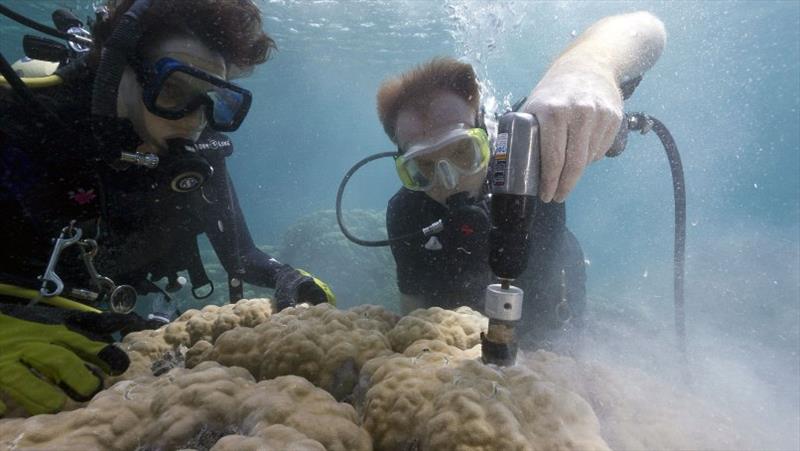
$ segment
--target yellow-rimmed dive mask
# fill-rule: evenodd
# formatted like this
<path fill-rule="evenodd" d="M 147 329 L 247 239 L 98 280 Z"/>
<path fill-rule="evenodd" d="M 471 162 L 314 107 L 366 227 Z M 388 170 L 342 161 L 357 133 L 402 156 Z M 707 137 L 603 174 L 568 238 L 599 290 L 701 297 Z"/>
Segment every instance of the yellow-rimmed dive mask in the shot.
<path fill-rule="evenodd" d="M 461 177 L 475 174 L 487 167 L 490 157 L 490 152 L 488 136 L 485 130 L 481 128 L 470 128 L 464 124 L 460 124 L 455 128 L 447 131 L 435 137 L 411 143 L 395 157 L 396 169 L 403 184 L 406 188 L 416 191 L 428 191 L 438 183 L 443 187 L 451 190 L 456 188 Z"/>

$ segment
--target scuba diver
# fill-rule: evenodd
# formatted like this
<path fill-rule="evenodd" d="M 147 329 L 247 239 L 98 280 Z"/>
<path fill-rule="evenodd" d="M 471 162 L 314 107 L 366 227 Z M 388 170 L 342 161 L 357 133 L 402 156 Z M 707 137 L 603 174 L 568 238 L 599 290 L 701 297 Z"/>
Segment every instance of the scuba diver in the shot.
<path fill-rule="evenodd" d="M 390 245 L 397 266 L 397 282 L 404 312 L 434 306 L 449 308 L 468 306 L 484 312 L 484 293 L 492 279 L 491 252 L 513 256 L 515 244 L 503 249 L 492 249 L 491 233 L 505 218 L 494 215 L 492 191 L 508 162 L 492 154 L 492 145 L 481 108 L 478 80 L 470 64 L 440 57 L 384 82 L 377 93 L 378 114 L 385 131 L 398 150 L 362 159 L 345 177 L 343 185 L 358 167 L 376 158 L 393 157 L 402 186 L 389 202 L 386 217 L 388 240 L 370 242 L 350 236 L 351 240 L 367 246 Z M 560 346 L 558 337 L 580 336 L 586 301 L 586 273 L 583 253 L 577 239 L 567 228 L 564 202 L 588 164 L 603 157 L 622 132 L 623 100 L 630 96 L 646 71 L 658 60 L 667 39 L 663 23 L 650 13 L 638 12 L 604 18 L 586 30 L 558 57 L 529 96 L 511 110 L 533 115 L 538 124 L 540 169 L 532 177 L 538 177 L 538 191 L 532 192 L 532 220 L 517 245 L 526 240 L 525 270 L 516 280 L 526 295 L 521 307 L 523 341 L 542 347 Z M 567 351 L 574 350 L 574 340 L 566 340 Z"/>
<path fill-rule="evenodd" d="M 198 234 L 206 234 L 228 275 L 231 302 L 242 298 L 242 282 L 275 288 L 276 310 L 300 303 L 336 302 L 326 284 L 261 252 L 254 244 L 244 220 L 225 161 L 234 148 L 225 133 L 236 130 L 245 118 L 251 103 L 251 93 L 229 80 L 248 74 L 257 65 L 266 61 L 275 44 L 262 29 L 261 13 L 251 0 L 109 0 L 88 32 L 74 16 L 56 30 L 29 20 L 0 5 L 0 13 L 44 32 L 69 40 L 69 46 L 26 37 L 26 51 L 61 60 L 55 73 L 39 79 L 18 76 L 0 54 L 0 203 L 2 230 L 7 243 L 0 264 L 0 391 L 33 414 L 59 411 L 67 397 L 85 401 L 102 388 L 102 372 L 117 374 L 128 368 L 128 356 L 111 342 L 115 333 L 159 326 L 172 315 L 143 319 L 131 311 L 138 295 L 153 293 L 165 296 L 187 283 L 178 273 L 187 270 L 192 293 L 197 299 L 208 297 L 214 288 L 204 270 L 197 243 Z M 0 398 L 0 416 L 6 409 Z"/>

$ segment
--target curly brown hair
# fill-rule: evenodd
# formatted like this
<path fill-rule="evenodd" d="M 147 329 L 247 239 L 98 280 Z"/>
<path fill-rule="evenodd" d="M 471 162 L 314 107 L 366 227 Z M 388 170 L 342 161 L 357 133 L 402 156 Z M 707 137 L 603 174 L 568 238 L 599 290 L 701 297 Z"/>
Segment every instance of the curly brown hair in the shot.
<path fill-rule="evenodd" d="M 473 108 L 477 111 L 479 107 L 480 97 L 476 74 L 471 65 L 459 61 L 453 58 L 443 57 L 433 59 L 409 71 L 384 81 L 380 87 L 377 96 L 377 106 L 379 118 L 386 133 L 392 141 L 396 143 L 395 129 L 397 118 L 400 110 L 407 107 L 421 109 L 427 104 L 431 95 L 437 91 L 450 91 L 460 96 Z"/>
<path fill-rule="evenodd" d="M 185 33 L 197 37 L 209 48 L 220 53 L 229 65 L 233 65 L 245 69 L 265 62 L 277 44 L 263 31 L 261 13 L 252 0 L 154 0 L 140 19 L 144 32 L 139 48 L 140 53 L 155 42 L 169 35 Z M 123 15 L 136 0 L 108 0 L 107 6 L 109 13 L 108 20 L 98 23 L 93 30 L 93 37 L 95 41 L 93 60 L 97 61 L 103 44 Z"/>

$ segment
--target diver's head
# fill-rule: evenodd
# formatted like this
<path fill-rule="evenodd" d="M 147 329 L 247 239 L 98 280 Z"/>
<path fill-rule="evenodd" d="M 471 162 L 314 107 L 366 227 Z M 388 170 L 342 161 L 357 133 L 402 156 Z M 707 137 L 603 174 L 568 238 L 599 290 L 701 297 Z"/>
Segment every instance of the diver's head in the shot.
<path fill-rule="evenodd" d="M 199 105 L 179 118 L 166 118 L 149 111 L 144 102 L 144 86 L 136 71 L 129 66 L 125 71 L 121 80 L 117 104 L 118 117 L 129 119 L 140 138 L 154 150 L 165 149 L 167 140 L 181 138 L 196 142 L 208 121 L 205 110 Z M 165 58 L 170 58 L 192 68 L 198 69 L 210 75 L 224 79 L 227 69 L 226 62 L 220 53 L 210 49 L 197 38 L 190 36 L 175 35 L 164 39 L 147 50 L 142 59 L 142 65 L 151 66 Z M 185 80 L 177 80 L 163 89 L 167 92 L 161 96 L 168 96 L 171 91 L 183 91 L 195 89 L 188 76 Z"/>
<path fill-rule="evenodd" d="M 117 99 L 117 116 L 130 120 L 136 132 L 151 152 L 166 149 L 168 139 L 181 138 L 195 141 L 206 126 L 222 131 L 234 130 L 242 121 L 250 103 L 250 93 L 227 81 L 232 78 L 246 74 L 256 65 L 264 62 L 275 45 L 273 40 L 264 33 L 259 10 L 251 0 L 152 0 L 151 5 L 140 19 L 140 27 L 145 30 L 136 50 L 136 57 L 130 59 L 121 79 Z M 100 48 L 133 0 L 109 0 L 109 18 L 95 27 L 96 50 Z"/>
<path fill-rule="evenodd" d="M 479 192 L 485 180 L 489 157 L 488 140 L 484 131 L 478 128 L 479 91 L 474 71 L 470 65 L 448 58 L 438 58 L 422 65 L 409 72 L 384 82 L 378 94 L 378 105 L 379 115 L 387 134 L 398 146 L 401 155 L 397 160 L 398 173 L 406 187 L 422 191 L 441 204 L 446 205 L 446 199 L 455 193 L 466 192 L 473 196 Z"/>

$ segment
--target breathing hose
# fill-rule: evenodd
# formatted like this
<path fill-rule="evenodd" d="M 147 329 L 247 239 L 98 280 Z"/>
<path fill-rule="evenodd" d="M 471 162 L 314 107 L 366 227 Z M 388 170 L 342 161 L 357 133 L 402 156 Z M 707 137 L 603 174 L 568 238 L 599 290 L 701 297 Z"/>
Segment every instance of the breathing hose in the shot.
<path fill-rule="evenodd" d="M 365 157 L 348 170 L 341 182 L 338 189 L 336 199 L 336 215 L 338 224 L 343 234 L 351 241 L 362 246 L 369 247 L 378 247 L 387 246 L 394 242 L 423 238 L 432 234 L 440 232 L 443 228 L 442 222 L 438 221 L 419 231 L 384 240 L 367 240 L 361 239 L 353 235 L 344 225 L 341 205 L 344 191 L 347 184 L 352 175 L 363 166 L 372 161 L 383 158 L 394 157 L 398 154 L 395 152 L 384 152 Z"/>
<path fill-rule="evenodd" d="M 150 6 L 151 0 L 136 0 L 124 14 L 112 32 L 110 37 L 104 42 L 93 85 L 91 106 L 92 118 L 92 131 L 101 153 L 101 159 L 110 164 L 120 160 L 120 149 L 115 146 L 115 138 L 124 133 L 124 128 L 118 122 L 116 109 L 119 85 L 130 56 L 135 54 L 136 48 L 143 33 L 142 28 L 139 23 L 140 18 Z"/>

